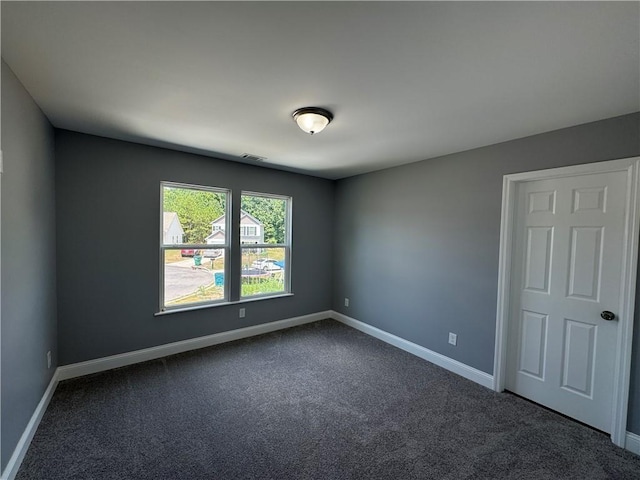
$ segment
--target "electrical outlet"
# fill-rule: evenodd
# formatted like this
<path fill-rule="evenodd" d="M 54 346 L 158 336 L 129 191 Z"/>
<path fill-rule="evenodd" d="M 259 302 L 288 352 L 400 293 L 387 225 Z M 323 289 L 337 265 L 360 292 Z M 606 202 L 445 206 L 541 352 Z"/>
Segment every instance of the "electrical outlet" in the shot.
<path fill-rule="evenodd" d="M 239 318 L 245 318 L 245 308 L 240 308 L 239 311 Z"/>
<path fill-rule="evenodd" d="M 344 305 L 345 307 L 349 307 L 349 298 L 345 298 L 344 301 Z"/>
<path fill-rule="evenodd" d="M 450 331 L 449 336 L 448 343 L 454 346 L 458 345 L 457 344 L 457 334 L 451 333 Z"/>
<path fill-rule="evenodd" d="M 47 368 L 50 369 L 51 367 L 52 362 L 51 351 L 48 351 L 47 354 Z"/>

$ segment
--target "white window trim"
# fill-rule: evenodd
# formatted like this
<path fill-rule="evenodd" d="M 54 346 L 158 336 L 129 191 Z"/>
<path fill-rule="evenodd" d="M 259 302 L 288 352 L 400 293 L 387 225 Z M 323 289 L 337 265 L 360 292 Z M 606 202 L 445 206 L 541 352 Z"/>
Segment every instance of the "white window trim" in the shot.
<path fill-rule="evenodd" d="M 177 313 L 189 311 L 206 309 L 218 307 L 232 306 L 264 300 L 281 298 L 294 297 L 294 293 L 281 293 L 277 294 L 272 294 L 268 296 L 256 296 L 248 297 L 242 300 L 211 304 L 201 305 L 203 304 L 190 304 L 184 307 L 163 311 L 155 313 L 154 316 L 162 316 Z"/>
<path fill-rule="evenodd" d="M 231 240 L 228 235 L 225 235 L 225 242 L 213 244 L 202 243 L 196 244 L 197 243 L 165 244 L 164 241 L 163 223 L 164 205 L 164 187 L 170 187 L 194 190 L 199 190 L 214 193 L 221 193 L 225 195 L 225 231 L 230 231 L 230 224 L 232 200 L 232 193 L 229 189 L 218 187 L 213 187 L 166 181 L 160 181 L 160 228 L 159 271 L 160 275 L 159 288 L 159 313 L 189 310 L 230 303 L 230 248 Z M 224 273 L 225 277 L 224 288 L 224 295 L 223 299 L 215 300 L 208 300 L 186 304 L 171 306 L 165 306 L 164 291 L 164 252 L 167 250 L 175 250 L 178 249 L 192 249 L 197 250 L 224 249 Z"/>

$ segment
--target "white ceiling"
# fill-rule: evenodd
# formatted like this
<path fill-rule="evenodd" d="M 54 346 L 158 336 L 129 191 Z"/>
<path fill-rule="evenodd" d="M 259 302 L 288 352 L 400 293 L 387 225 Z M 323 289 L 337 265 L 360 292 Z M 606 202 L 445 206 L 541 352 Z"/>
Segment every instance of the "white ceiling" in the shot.
<path fill-rule="evenodd" d="M 340 178 L 640 110 L 640 3 L 524 2 L 471 3 L 459 2 L 2 2 L 2 55 L 55 127 L 232 159 L 246 152 L 267 158 L 265 165 L 331 178 Z M 312 137 L 297 129 L 290 113 L 303 106 L 319 106 L 330 109 L 336 117 L 325 131 Z"/>

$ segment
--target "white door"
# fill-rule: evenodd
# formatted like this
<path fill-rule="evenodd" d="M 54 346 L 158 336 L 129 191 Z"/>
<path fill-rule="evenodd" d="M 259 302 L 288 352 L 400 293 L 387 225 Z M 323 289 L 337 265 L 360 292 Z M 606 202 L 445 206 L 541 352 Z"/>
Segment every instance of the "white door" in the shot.
<path fill-rule="evenodd" d="M 518 184 L 516 195 L 514 245 L 512 262 L 510 314 L 508 333 L 506 389 L 606 432 L 611 432 L 613 378 L 617 354 L 616 350 L 619 321 L 602 319 L 601 313 L 609 311 L 616 315 L 621 302 L 622 260 L 625 244 L 625 208 L 627 192 L 627 173 L 620 171 L 525 182 Z"/>

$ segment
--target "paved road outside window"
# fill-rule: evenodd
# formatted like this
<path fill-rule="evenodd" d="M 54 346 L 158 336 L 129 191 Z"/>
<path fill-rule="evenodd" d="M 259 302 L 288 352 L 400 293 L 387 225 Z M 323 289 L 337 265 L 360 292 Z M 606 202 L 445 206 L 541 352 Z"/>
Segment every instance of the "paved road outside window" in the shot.
<path fill-rule="evenodd" d="M 177 298 L 194 293 L 201 287 L 205 287 L 211 285 L 214 281 L 214 271 L 203 268 L 193 268 L 194 263 L 192 259 L 165 265 L 165 302 L 169 302 Z"/>

